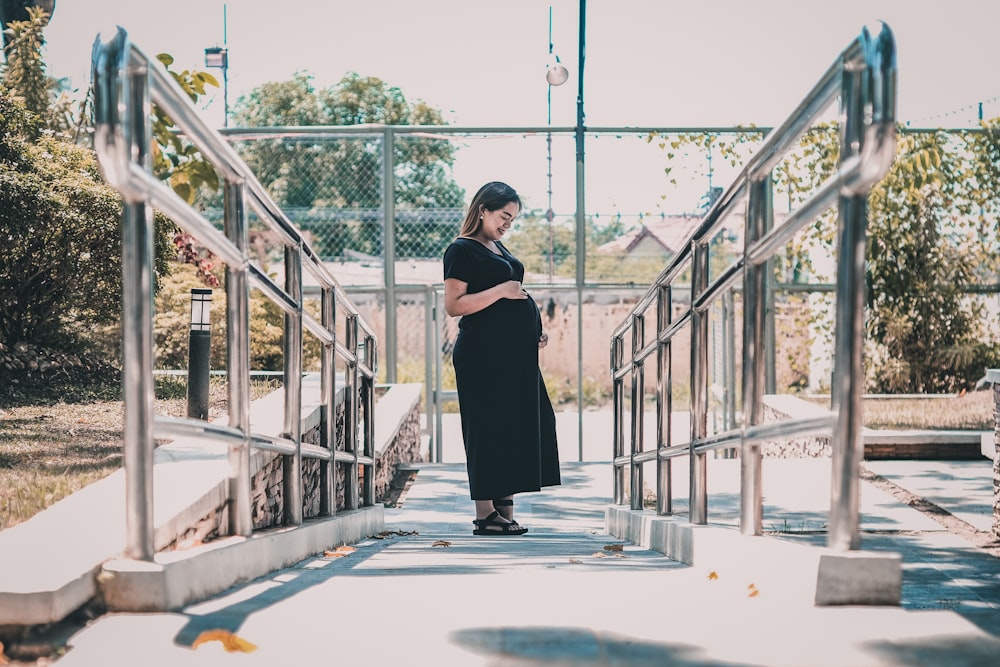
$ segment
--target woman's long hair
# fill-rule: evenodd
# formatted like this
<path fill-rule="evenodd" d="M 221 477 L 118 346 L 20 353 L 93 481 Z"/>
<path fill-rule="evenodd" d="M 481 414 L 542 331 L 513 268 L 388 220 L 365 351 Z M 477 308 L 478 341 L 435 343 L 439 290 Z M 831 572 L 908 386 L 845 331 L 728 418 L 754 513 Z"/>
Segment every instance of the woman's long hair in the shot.
<path fill-rule="evenodd" d="M 522 205 L 520 197 L 512 187 L 502 182 L 496 181 L 488 183 L 481 187 L 472 200 L 461 227 L 460 237 L 471 237 L 476 235 L 480 230 L 482 223 L 482 216 L 485 212 L 498 210 L 512 202 L 516 203 L 520 211 Z"/>

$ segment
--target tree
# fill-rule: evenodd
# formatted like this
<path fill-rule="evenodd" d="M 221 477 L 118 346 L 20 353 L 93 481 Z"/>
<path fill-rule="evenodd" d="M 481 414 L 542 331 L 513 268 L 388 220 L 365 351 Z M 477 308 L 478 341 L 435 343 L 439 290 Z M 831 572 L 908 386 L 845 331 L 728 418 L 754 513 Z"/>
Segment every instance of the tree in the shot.
<path fill-rule="evenodd" d="M 62 91 L 61 82 L 46 75 L 44 62 L 40 54 L 44 41 L 43 31 L 48 22 L 48 15 L 42 10 L 33 7 L 25 10 L 25 20 L 16 20 L 4 23 L 4 32 L 6 63 L 2 81 L 34 116 L 25 131 L 31 138 L 44 129 L 56 132 L 66 131 L 73 126 L 70 100 Z"/>
<path fill-rule="evenodd" d="M 36 8 L 46 14 L 44 19 L 46 26 L 55 9 L 56 0 L 0 0 L 0 25 L 3 31 L 3 45 L 5 52 L 8 44 L 6 30 L 11 23 L 17 21 L 30 21 L 29 9 Z"/>
<path fill-rule="evenodd" d="M 242 156 L 271 195 L 301 229 L 315 235 L 321 256 L 342 256 L 347 249 L 374 256 L 382 253 L 381 214 L 382 205 L 382 137 L 377 131 L 370 135 L 330 138 L 290 138 L 252 142 L 241 147 Z M 349 73 L 333 86 L 317 91 L 309 74 L 297 73 L 292 80 L 263 84 L 236 103 L 234 114 L 237 124 L 249 127 L 377 124 L 396 125 L 443 125 L 442 113 L 423 102 L 409 103 L 400 90 L 375 77 Z M 465 194 L 448 174 L 454 160 L 454 148 L 448 140 L 422 137 L 398 137 L 394 147 L 397 256 L 404 257 L 439 257 L 458 229 Z"/>
<path fill-rule="evenodd" d="M 104 182 L 93 152 L 52 136 L 42 136 L 34 142 L 24 141 L 25 133 L 31 131 L 32 117 L 17 100 L 5 93 L 0 95 L 0 235 L 6 241 L 0 264 L 0 337 L 7 345 L 22 342 L 63 349 L 80 348 L 88 327 L 115 322 L 120 314 L 122 200 L 118 193 Z M 164 273 L 169 252 L 169 237 L 159 233 L 157 237 L 157 274 Z M 159 225 L 171 226 L 160 216 Z"/>

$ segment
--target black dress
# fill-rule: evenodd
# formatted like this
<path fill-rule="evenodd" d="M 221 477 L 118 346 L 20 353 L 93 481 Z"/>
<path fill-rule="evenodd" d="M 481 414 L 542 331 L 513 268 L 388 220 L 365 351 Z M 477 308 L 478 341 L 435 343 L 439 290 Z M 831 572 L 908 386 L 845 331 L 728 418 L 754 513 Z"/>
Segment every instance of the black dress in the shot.
<path fill-rule="evenodd" d="M 471 498 L 475 500 L 493 500 L 521 492 L 539 491 L 541 487 L 561 484 L 554 414 L 538 365 L 538 343 L 542 329 L 538 306 L 530 297 L 523 300 L 501 299 L 479 312 L 463 316 L 459 322 L 459 332 L 453 352 Z M 476 240 L 458 237 L 447 249 L 444 256 L 444 277 L 467 282 L 467 294 L 477 293 L 509 280 L 523 281 L 524 266 L 497 241 L 502 254 L 498 256 Z"/>

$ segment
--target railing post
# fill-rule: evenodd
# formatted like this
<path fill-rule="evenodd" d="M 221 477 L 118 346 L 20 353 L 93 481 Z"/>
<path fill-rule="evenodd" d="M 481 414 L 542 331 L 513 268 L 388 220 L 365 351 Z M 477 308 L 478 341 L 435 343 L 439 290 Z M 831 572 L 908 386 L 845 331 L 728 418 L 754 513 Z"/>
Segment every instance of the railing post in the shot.
<path fill-rule="evenodd" d="M 433 306 L 432 310 L 434 333 L 434 349 L 433 353 L 435 368 L 434 392 L 435 396 L 435 413 L 434 415 L 436 440 L 431 461 L 442 463 L 443 453 L 442 439 L 443 423 L 442 407 L 443 381 L 441 330 L 444 322 L 439 320 L 439 316 L 442 311 L 440 304 L 439 292 L 435 287 L 432 292 L 433 300 Z"/>
<path fill-rule="evenodd" d="M 127 519 L 126 524 L 126 554 L 133 559 L 151 560 L 155 554 L 153 508 L 154 417 L 153 344 L 152 326 L 153 312 L 153 231 L 152 208 L 144 201 L 125 203 L 123 222 L 123 360 L 126 388 L 124 392 L 124 445 Z M 149 87 L 144 68 L 133 66 L 127 47 L 121 52 L 128 68 L 125 85 L 119 86 L 109 80 L 106 84 L 114 90 L 110 96 L 114 101 L 124 95 L 128 115 L 125 121 L 126 141 L 132 160 L 148 170 L 150 164 L 149 139 L 151 135 Z"/>
<path fill-rule="evenodd" d="M 323 325 L 333 338 L 333 343 L 323 345 L 321 363 L 321 398 L 322 402 L 321 423 L 321 445 L 329 450 L 331 455 L 330 461 L 320 461 L 320 515 L 329 516 L 336 514 L 336 497 L 335 493 L 336 473 L 336 466 L 334 458 L 336 449 L 336 368 L 335 360 L 336 336 L 336 301 L 333 288 L 326 286 L 321 289 L 321 319 Z"/>
<path fill-rule="evenodd" d="M 859 469 L 863 454 L 863 442 L 861 437 L 863 384 L 862 351 L 864 339 L 865 254 L 867 215 L 867 192 L 844 196 L 839 198 L 837 281 L 834 363 L 831 397 L 837 418 L 832 440 L 831 509 L 828 547 L 844 551 L 860 548 L 859 523 Z M 844 66 L 841 97 L 843 124 L 841 132 L 840 163 L 853 158 L 864 148 L 865 136 L 864 112 L 867 101 L 864 82 L 868 73 L 867 68 Z"/>
<path fill-rule="evenodd" d="M 624 365 L 624 342 L 622 336 L 613 336 L 611 344 L 611 369 L 613 381 L 612 394 L 612 416 L 613 460 L 624 455 L 624 383 L 622 378 L 617 377 L 617 373 Z M 624 505 L 624 467 L 613 463 L 613 498 L 616 505 Z"/>
<path fill-rule="evenodd" d="M 372 336 L 366 334 L 364 347 L 365 353 L 365 361 L 371 371 L 371 375 L 366 374 L 363 382 L 364 388 L 364 432 L 363 455 L 370 460 L 375 460 L 375 431 L 374 408 L 376 401 L 376 391 L 375 393 L 377 362 L 375 341 Z M 364 471 L 364 485 L 363 506 L 372 506 L 375 502 L 375 464 L 365 464 Z"/>
<path fill-rule="evenodd" d="M 765 370 L 767 356 L 766 345 L 767 274 L 770 264 L 767 260 L 758 264 L 751 262 L 747 251 L 766 233 L 771 194 L 770 177 L 750 184 L 745 240 L 743 364 L 743 431 L 763 420 L 763 397 L 766 383 Z M 760 444 L 743 442 L 740 454 L 741 488 L 740 511 L 740 530 L 745 535 L 760 535 L 762 531 L 762 453 Z"/>
<path fill-rule="evenodd" d="M 658 341 L 657 350 L 657 385 L 656 408 L 657 432 L 657 450 L 670 446 L 672 439 L 672 376 L 671 371 L 672 343 L 659 341 L 660 334 L 672 323 L 672 291 L 670 285 L 659 285 L 657 289 L 657 319 L 656 336 Z M 656 495 L 656 510 L 659 515 L 672 515 L 672 460 L 661 458 L 658 453 L 656 461 L 657 490 Z"/>
<path fill-rule="evenodd" d="M 428 451 L 430 460 L 435 460 L 432 453 L 435 448 L 437 440 L 440 436 L 434 429 L 432 417 L 434 410 L 433 392 L 434 380 L 432 360 L 435 355 L 436 346 L 434 337 L 435 325 L 433 298 L 433 286 L 427 285 L 424 289 L 424 320 L 425 324 L 424 333 L 425 348 L 424 352 L 425 360 L 424 409 L 425 431 L 428 435 Z"/>
<path fill-rule="evenodd" d="M 296 313 L 285 313 L 285 332 L 283 344 L 284 376 L 284 436 L 295 443 L 295 454 L 283 457 L 284 518 L 288 525 L 297 525 L 303 522 L 303 498 L 301 436 L 302 332 L 302 280 L 301 247 L 286 246 L 284 254 L 285 264 L 285 290 L 296 305 Z"/>
<path fill-rule="evenodd" d="M 643 451 L 644 387 L 644 361 L 636 362 L 635 359 L 644 344 L 644 329 L 645 319 L 644 315 L 638 315 L 633 318 L 631 358 L 632 368 L 631 378 L 632 384 L 631 389 L 632 425 L 630 477 L 631 481 L 630 504 L 632 510 L 643 510 L 643 474 L 642 463 L 635 463 L 635 456 Z"/>
<path fill-rule="evenodd" d="M 229 460 L 232 471 L 229 484 L 230 532 L 234 535 L 249 536 L 253 531 L 249 439 L 250 433 L 249 410 L 249 286 L 246 266 L 232 266 L 226 265 L 227 322 L 227 379 L 229 426 L 244 434 L 244 440 L 229 448 Z M 227 237 L 245 258 L 248 246 L 244 183 L 226 181 L 224 185 L 224 230 Z"/>
<path fill-rule="evenodd" d="M 694 443 L 707 435 L 707 396 L 709 323 L 706 311 L 694 307 L 703 291 L 707 288 L 709 276 L 709 249 L 706 241 L 693 242 L 691 302 L 692 306 L 691 329 L 691 349 L 690 426 L 691 432 L 689 520 L 693 524 L 707 524 L 707 454 L 694 450 Z"/>
<path fill-rule="evenodd" d="M 354 462 L 346 469 L 345 480 L 345 508 L 350 509 L 357 509 L 359 505 L 358 452 L 359 400 L 360 395 L 358 363 L 360 364 L 358 338 L 358 328 L 357 316 L 353 314 L 346 319 L 345 326 L 345 343 L 347 348 L 354 356 L 354 360 L 349 365 L 346 375 L 345 410 L 345 450 L 354 455 Z"/>

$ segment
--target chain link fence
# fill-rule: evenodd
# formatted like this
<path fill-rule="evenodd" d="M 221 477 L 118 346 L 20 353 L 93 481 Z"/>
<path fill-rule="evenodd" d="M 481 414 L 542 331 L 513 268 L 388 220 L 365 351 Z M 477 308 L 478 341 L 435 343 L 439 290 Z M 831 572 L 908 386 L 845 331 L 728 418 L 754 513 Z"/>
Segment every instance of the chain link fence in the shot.
<path fill-rule="evenodd" d="M 380 381 L 427 383 L 427 408 L 447 406 L 454 386 L 450 355 L 458 324 L 443 313 L 438 290 L 443 280 L 441 259 L 448 244 L 457 236 L 468 200 L 481 185 L 494 179 L 508 182 L 520 192 L 525 208 L 504 242 L 526 266 L 525 284 L 539 305 L 551 343 L 541 354 L 542 370 L 557 410 L 604 404 L 610 391 L 608 342 L 613 329 L 680 246 L 765 132 L 761 129 L 714 129 L 708 142 L 704 131 L 627 128 L 587 130 L 584 192 L 577 192 L 577 155 L 573 128 L 485 129 L 386 127 L 284 128 L 270 132 L 231 130 L 228 137 L 291 221 L 301 230 L 377 332 L 384 353 L 379 365 Z M 823 336 L 822 316 L 830 307 L 819 286 L 814 294 L 800 284 L 794 290 L 777 281 L 769 382 L 782 388 L 814 386 L 829 375 L 829 345 Z M 259 228 L 250 214 L 251 246 L 261 267 L 279 276 L 283 259 L 275 239 Z M 789 248 L 779 278 L 824 283 L 822 259 L 803 268 L 796 263 L 804 248 Z M 713 354 L 713 384 L 738 371 L 739 360 L 721 348 Z M 733 253 L 742 252 L 741 220 L 736 220 L 712 242 Z M 983 304 L 993 321 L 1000 321 L 996 291 L 968 296 Z M 221 219 L 221 196 L 207 195 L 200 203 L 209 218 Z M 736 397 L 719 395 L 720 421 L 732 421 Z M 690 353 L 677 346 L 672 355 L 678 377 L 683 377 Z M 583 196 L 583 234 L 578 233 L 577 209 Z M 717 326 L 741 326 L 720 312 Z M 577 262 L 585 261 L 581 282 Z M 394 221 L 389 235 L 384 221 Z"/>

